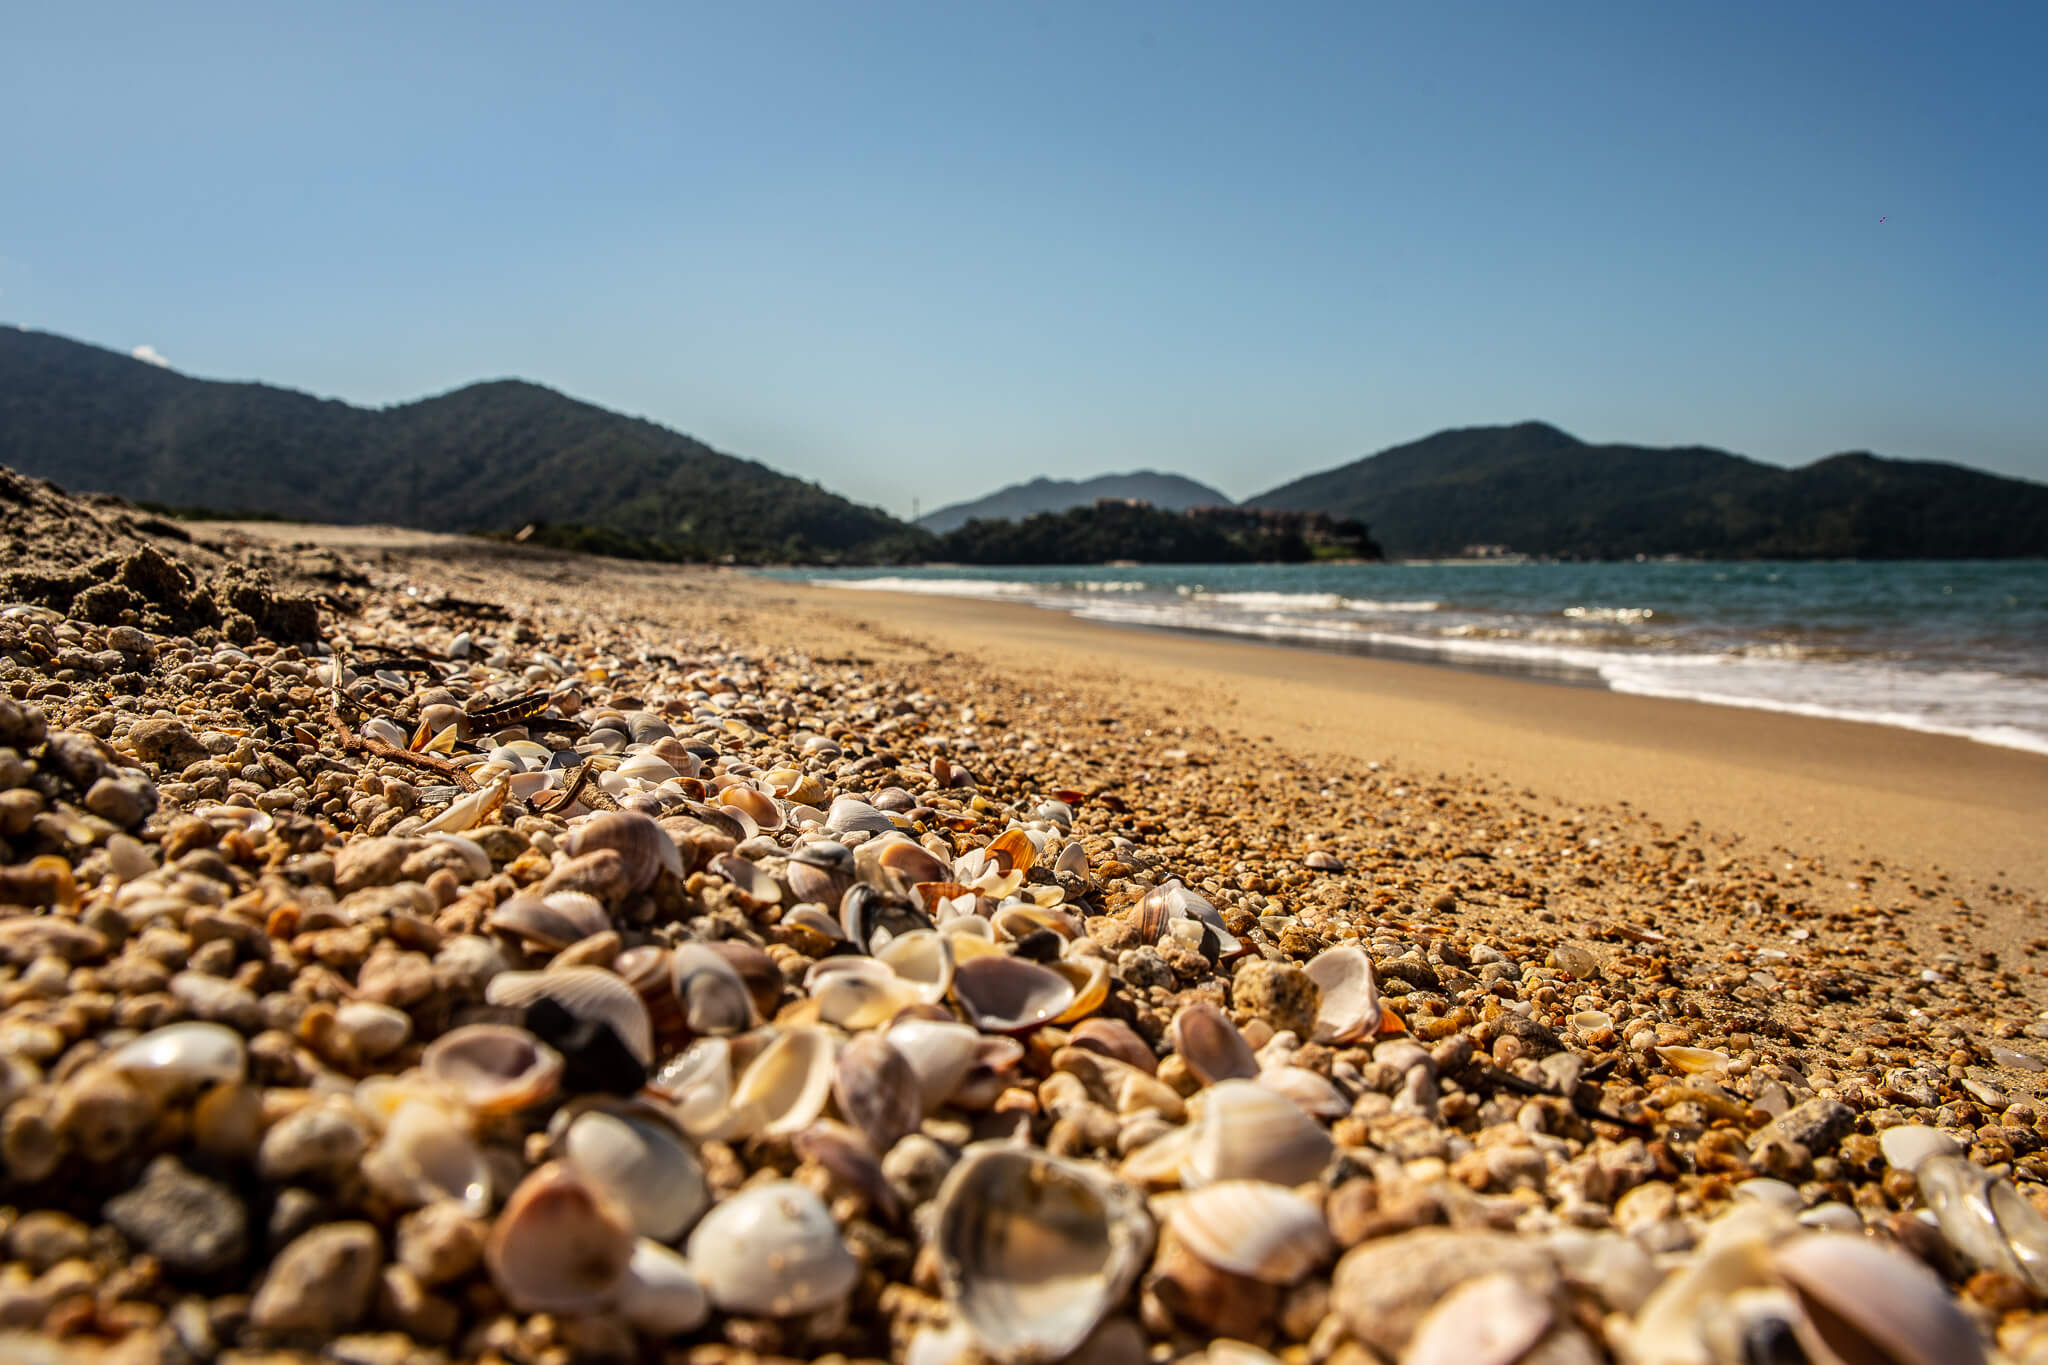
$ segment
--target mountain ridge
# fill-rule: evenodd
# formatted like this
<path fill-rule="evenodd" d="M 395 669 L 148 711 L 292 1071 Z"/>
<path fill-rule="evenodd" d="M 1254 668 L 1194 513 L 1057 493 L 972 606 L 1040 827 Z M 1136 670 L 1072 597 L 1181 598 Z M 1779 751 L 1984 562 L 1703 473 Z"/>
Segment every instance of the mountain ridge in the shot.
<path fill-rule="evenodd" d="M 1135 499 L 1169 511 L 1181 511 L 1194 506 L 1233 506 L 1236 502 L 1217 489 L 1184 476 L 1147 469 L 1082 479 L 1057 479 L 1042 475 L 1025 482 L 1011 484 L 979 498 L 951 504 L 918 518 L 915 524 L 936 534 L 946 534 L 973 520 L 1018 520 L 1044 512 L 1063 512 L 1070 508 L 1090 505 L 1098 499 Z"/>

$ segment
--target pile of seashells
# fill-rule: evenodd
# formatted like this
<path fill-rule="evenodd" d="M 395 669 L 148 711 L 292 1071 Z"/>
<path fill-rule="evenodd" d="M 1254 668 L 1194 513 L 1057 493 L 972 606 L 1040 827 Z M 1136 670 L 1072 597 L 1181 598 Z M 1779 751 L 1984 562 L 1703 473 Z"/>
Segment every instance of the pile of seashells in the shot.
<path fill-rule="evenodd" d="M 160 690 L 126 710 L 76 691 L 42 706 L 0 699 L 0 788 L 9 863 L 0 873 L 1 1356 L 194 1361 L 305 1349 L 346 1361 L 893 1358 L 922 1362 L 1135 1361 L 1707 1365 L 2048 1361 L 2034 1308 L 2048 1288 L 2048 1226 L 2027 1194 L 1938 1125 L 1873 1126 L 1840 1101 L 1707 1048 L 1633 1046 L 1579 988 L 1601 968 L 1583 945 L 1510 971 L 1355 916 L 1306 942 L 1126 837 L 1135 827 L 1085 791 L 1040 786 L 979 749 L 970 714 L 913 684 L 703 640 L 682 644 L 592 619 L 566 634 L 368 613 L 340 652 L 132 637 L 17 607 L 1 619 L 15 683 L 48 676 L 65 650 L 113 652 Z M 1655 1109 L 1610 1095 L 1599 1072 L 1620 1063 L 1661 1076 Z M 108 780 L 147 788 L 153 811 L 130 822 L 90 795 Z"/>

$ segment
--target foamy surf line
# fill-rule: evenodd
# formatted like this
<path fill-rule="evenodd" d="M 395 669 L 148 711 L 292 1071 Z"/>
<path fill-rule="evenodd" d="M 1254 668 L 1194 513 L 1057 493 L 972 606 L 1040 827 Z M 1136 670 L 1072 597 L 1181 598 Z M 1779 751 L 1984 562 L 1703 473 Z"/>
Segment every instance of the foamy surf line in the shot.
<path fill-rule="evenodd" d="M 1049 609 L 1101 624 L 1205 634 L 1601 687 L 1618 693 L 1876 725 L 1966 740 L 2048 756 L 2048 684 L 1994 674 L 1810 662 L 1744 660 L 1734 655 L 1611 650 L 1536 641 L 1450 637 L 1381 628 L 1374 616 L 1417 616 L 1442 609 L 1440 602 L 1358 600 L 1328 593 L 1216 592 L 1182 588 L 1169 597 L 1156 588 L 1123 580 L 1040 581 L 891 577 L 809 580 L 817 586 L 1007 601 Z M 1148 589 L 1154 600 L 1137 600 Z"/>

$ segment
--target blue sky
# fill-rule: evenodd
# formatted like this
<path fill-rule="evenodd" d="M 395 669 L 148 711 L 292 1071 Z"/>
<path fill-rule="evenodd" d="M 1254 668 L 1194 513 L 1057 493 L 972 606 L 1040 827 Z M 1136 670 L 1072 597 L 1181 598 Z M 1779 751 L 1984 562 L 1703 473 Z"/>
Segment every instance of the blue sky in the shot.
<path fill-rule="evenodd" d="M 896 4 L 34 5 L 9 0 L 0 16 L 0 319 L 126 350 L 144 344 L 197 377 L 250 378 L 380 406 L 510 375 L 658 421 L 901 514 L 1042 472 L 1067 477 L 1147 466 L 1184 472 L 1239 497 L 1443 427 L 1542 417 L 1590 440 L 1711 444 L 1791 465 L 1855 447 L 2048 479 L 2048 172 L 2048 8 L 1864 4 Z"/>

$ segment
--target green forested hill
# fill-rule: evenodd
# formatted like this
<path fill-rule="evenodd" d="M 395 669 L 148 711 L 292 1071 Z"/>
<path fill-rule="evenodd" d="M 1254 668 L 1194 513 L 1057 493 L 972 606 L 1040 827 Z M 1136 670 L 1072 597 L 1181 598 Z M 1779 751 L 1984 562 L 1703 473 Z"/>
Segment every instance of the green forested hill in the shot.
<path fill-rule="evenodd" d="M 1707 557 L 1956 558 L 2048 555 L 2048 486 L 1939 463 L 1889 460 L 1862 453 L 1839 455 L 1790 471 L 1714 449 L 1590 445 L 1543 423 L 1449 430 L 1247 498 L 1246 507 L 1309 509 L 1367 520 L 1389 556 L 1451 556 L 1474 544 L 1505 544 L 1522 553 L 1597 558 L 1671 554 Z"/>
<path fill-rule="evenodd" d="M 646 421 L 619 415 L 530 383 L 501 380 L 378 411 L 263 385 L 199 380 L 53 335 L 0 328 L 0 463 L 81 490 L 99 490 L 170 505 L 339 522 L 384 522 L 447 530 L 509 530 L 533 521 L 600 525 L 692 552 L 828 557 L 922 546 L 925 537 L 892 517 Z"/>

